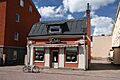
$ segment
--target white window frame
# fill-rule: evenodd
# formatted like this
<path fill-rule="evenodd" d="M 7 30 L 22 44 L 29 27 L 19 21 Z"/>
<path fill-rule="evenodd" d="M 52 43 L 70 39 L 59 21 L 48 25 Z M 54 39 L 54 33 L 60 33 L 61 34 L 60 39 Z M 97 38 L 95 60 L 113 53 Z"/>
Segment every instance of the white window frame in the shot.
<path fill-rule="evenodd" d="M 17 32 L 15 32 L 14 36 L 14 40 L 17 41 L 19 40 L 19 33 Z"/>
<path fill-rule="evenodd" d="M 24 0 L 20 0 L 20 6 L 23 7 L 24 7 Z"/>
<path fill-rule="evenodd" d="M 49 31 L 49 33 L 61 33 L 62 32 L 62 28 L 61 30 L 60 26 L 50 26 Z M 59 28 L 59 31 L 51 31 L 52 28 Z"/>
<path fill-rule="evenodd" d="M 16 13 L 16 22 L 20 22 L 20 14 Z"/>

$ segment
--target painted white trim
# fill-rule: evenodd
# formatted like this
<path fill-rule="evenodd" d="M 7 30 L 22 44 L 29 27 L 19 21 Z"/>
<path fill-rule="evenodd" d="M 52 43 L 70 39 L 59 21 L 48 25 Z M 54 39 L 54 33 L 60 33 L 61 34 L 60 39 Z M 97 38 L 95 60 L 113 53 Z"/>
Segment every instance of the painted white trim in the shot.
<path fill-rule="evenodd" d="M 74 63 L 78 63 L 78 61 L 74 62 L 66 62 L 64 63 L 69 63 L 73 64 Z"/>
<path fill-rule="evenodd" d="M 52 62 L 52 67 L 54 68 L 58 68 L 58 62 Z M 58 52 L 58 58 L 59 56 L 59 50 L 52 50 L 52 55 L 54 51 L 55 52 Z M 53 55 L 52 58 L 54 58 Z M 59 61 L 59 60 L 58 59 L 58 61 Z"/>
<path fill-rule="evenodd" d="M 45 50 L 45 58 L 44 56 L 45 60 L 45 67 L 50 67 L 50 50 L 51 49 L 47 48 Z"/>
<path fill-rule="evenodd" d="M 78 68 L 83 69 L 85 69 L 85 50 L 84 45 L 80 45 L 79 48 L 79 59 Z"/>
<path fill-rule="evenodd" d="M 36 62 L 46 62 L 44 61 L 33 61 Z"/>
<path fill-rule="evenodd" d="M 30 65 L 33 65 L 33 52 L 34 54 L 33 46 L 31 46 L 31 50 L 30 61 Z"/>
<path fill-rule="evenodd" d="M 59 66 L 60 68 L 64 68 L 64 48 L 60 48 L 59 55 Z"/>

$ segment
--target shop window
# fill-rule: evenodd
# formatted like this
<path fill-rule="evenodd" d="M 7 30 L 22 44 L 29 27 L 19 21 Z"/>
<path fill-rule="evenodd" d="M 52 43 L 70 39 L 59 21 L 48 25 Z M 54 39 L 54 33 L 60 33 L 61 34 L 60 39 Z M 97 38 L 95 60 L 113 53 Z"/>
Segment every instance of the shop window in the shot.
<path fill-rule="evenodd" d="M 42 48 L 43 49 L 39 48 L 35 48 L 35 61 L 44 61 L 44 49 Z"/>
<path fill-rule="evenodd" d="M 66 48 L 66 62 L 77 62 L 77 48 Z"/>

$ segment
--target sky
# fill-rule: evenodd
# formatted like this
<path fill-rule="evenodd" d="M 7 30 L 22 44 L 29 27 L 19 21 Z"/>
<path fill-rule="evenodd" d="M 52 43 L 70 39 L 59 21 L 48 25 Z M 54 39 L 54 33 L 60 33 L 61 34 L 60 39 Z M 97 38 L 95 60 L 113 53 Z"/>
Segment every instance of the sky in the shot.
<path fill-rule="evenodd" d="M 115 19 L 116 11 L 117 11 L 117 7 L 119 3 L 120 0 L 33 0 L 33 1 L 36 6 L 38 10 L 41 15 L 41 20 L 43 21 L 58 20 L 75 19 L 82 19 L 86 15 L 85 13 L 87 5 L 88 2 L 90 4 L 91 16 L 91 35 L 95 36 L 104 34 L 105 35 L 111 35 L 112 30 Z"/>

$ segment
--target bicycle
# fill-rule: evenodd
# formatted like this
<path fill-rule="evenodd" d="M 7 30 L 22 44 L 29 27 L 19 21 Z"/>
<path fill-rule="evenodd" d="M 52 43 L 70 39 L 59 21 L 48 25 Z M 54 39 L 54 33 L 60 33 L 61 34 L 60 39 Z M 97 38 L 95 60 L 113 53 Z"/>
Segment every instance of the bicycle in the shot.
<path fill-rule="evenodd" d="M 25 65 L 23 68 L 23 72 L 27 73 L 28 72 L 37 73 L 41 72 L 39 70 L 39 67 L 35 65 Z"/>

